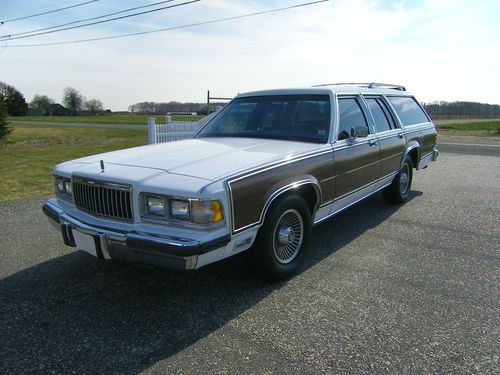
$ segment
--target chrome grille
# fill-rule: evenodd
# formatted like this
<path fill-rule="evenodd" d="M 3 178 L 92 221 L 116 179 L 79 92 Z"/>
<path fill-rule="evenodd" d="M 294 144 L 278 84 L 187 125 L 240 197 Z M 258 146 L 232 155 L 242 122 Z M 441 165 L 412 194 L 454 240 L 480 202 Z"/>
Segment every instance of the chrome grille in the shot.
<path fill-rule="evenodd" d="M 83 178 L 73 178 L 73 195 L 75 206 L 81 210 L 98 216 L 127 221 L 133 221 L 133 216 L 131 198 L 131 187 L 123 185 L 91 180 Z"/>

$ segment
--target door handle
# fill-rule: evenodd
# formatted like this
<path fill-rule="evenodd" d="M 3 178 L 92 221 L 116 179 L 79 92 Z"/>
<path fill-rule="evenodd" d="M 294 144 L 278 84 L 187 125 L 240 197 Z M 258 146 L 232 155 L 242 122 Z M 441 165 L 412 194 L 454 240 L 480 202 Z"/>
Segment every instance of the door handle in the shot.
<path fill-rule="evenodd" d="M 369 142 L 368 142 L 370 146 L 373 146 L 377 144 L 377 140 L 369 140 Z"/>
<path fill-rule="evenodd" d="M 403 137 L 403 133 L 398 133 L 398 138 L 402 139 Z"/>

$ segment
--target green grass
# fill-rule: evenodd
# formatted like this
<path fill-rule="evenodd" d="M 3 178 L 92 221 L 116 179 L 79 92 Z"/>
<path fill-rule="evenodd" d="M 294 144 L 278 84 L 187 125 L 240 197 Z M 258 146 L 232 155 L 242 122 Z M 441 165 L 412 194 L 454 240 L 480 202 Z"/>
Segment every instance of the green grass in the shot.
<path fill-rule="evenodd" d="M 75 123 L 85 123 L 108 124 L 119 124 L 142 125 L 146 125 L 149 117 L 156 117 L 159 122 L 164 122 L 164 115 L 110 115 L 108 116 L 30 116 L 8 117 L 8 121 L 42 122 L 52 122 Z M 202 115 L 191 116 L 189 115 L 175 115 L 171 117 L 173 121 L 196 121 L 203 117 Z"/>
<path fill-rule="evenodd" d="M 438 129 L 445 129 L 465 131 L 488 131 L 497 132 L 500 136 L 500 119 L 499 121 L 481 122 L 463 123 L 451 124 L 441 125 L 437 125 Z"/>
<path fill-rule="evenodd" d="M 0 145 L 0 192 L 0 202 L 11 201 L 30 197 L 49 196 L 53 194 L 53 183 L 51 170 L 54 165 L 67 160 L 104 152 L 147 144 L 147 134 L 146 130 L 83 128 L 39 126 L 32 127 L 26 126 L 13 127 L 13 132 L 8 136 L 7 143 Z"/>
<path fill-rule="evenodd" d="M 10 201 L 32 197 L 43 196 L 49 196 L 53 194 L 53 183 L 51 171 L 52 167 L 60 162 L 94 154 L 120 149 L 142 145 L 147 143 L 147 129 L 124 129 L 69 127 L 37 125 L 35 126 L 13 126 L 13 132 L 7 137 L 7 143 L 0 144 L 0 192 L 0 202 Z M 500 133 L 500 120 L 490 122 L 479 122 L 460 124 L 450 124 L 438 126 L 439 131 L 448 132 L 455 134 L 466 134 L 499 137 Z M 124 116 L 124 118 L 134 117 L 136 119 L 141 116 Z"/>

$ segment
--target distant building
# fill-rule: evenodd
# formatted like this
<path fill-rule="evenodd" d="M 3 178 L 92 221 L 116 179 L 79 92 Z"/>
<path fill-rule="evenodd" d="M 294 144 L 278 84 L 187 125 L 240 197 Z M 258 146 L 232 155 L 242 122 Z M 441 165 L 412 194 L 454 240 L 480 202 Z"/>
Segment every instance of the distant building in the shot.
<path fill-rule="evenodd" d="M 26 111 L 26 116 L 43 116 L 43 113 L 41 109 L 35 108 L 28 108 L 27 113 Z"/>
<path fill-rule="evenodd" d="M 60 104 L 58 103 L 54 103 L 56 104 L 51 104 L 49 112 L 49 115 L 54 116 L 67 116 L 71 115 L 71 111 Z"/>

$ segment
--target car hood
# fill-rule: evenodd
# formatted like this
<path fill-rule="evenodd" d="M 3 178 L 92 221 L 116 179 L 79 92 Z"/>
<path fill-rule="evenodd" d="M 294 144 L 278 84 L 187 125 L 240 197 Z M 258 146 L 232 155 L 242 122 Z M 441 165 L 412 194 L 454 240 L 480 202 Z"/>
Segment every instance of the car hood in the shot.
<path fill-rule="evenodd" d="M 240 170 L 244 170 L 258 165 L 292 155 L 305 153 L 319 148 L 324 145 L 300 142 L 277 140 L 245 138 L 202 138 L 144 146 L 101 154 L 74 160 L 73 163 L 87 164 L 94 164 L 99 171 L 101 159 L 105 166 L 109 164 L 114 165 L 145 168 L 161 170 L 171 174 L 177 174 L 212 181 Z"/>

